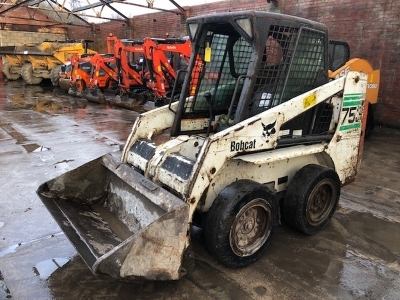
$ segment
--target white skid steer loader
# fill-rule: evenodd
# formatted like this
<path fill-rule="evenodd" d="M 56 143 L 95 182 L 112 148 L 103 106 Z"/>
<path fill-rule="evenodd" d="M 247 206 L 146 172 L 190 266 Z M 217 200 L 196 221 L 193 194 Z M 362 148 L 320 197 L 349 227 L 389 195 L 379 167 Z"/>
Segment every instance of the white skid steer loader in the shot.
<path fill-rule="evenodd" d="M 223 264 L 233 267 L 243 267 L 257 260 L 270 244 L 282 217 L 293 227 L 306 234 L 313 234 L 324 228 L 336 209 L 342 186 L 354 180 L 361 159 L 365 118 L 364 107 L 367 79 L 365 74 L 350 71 L 345 77 L 328 82 L 328 45 L 327 28 L 322 24 L 291 16 L 264 12 L 243 11 L 194 17 L 186 20 L 193 50 L 178 101 L 142 114 L 136 121 L 120 157 L 114 153 L 108 154 L 41 185 L 37 191 L 43 202 L 94 274 L 105 273 L 117 278 L 131 279 L 176 280 L 184 274 L 182 263 L 183 256 L 190 243 L 190 225 L 200 215 L 207 248 Z"/>

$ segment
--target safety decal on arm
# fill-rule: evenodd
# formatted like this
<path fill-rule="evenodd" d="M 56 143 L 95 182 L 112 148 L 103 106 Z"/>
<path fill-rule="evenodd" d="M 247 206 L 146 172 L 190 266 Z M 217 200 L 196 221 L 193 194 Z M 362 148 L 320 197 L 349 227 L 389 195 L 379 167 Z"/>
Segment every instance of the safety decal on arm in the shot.
<path fill-rule="evenodd" d="M 354 129 L 361 128 L 361 124 L 363 109 L 363 103 L 365 98 L 365 94 L 361 93 L 357 93 L 355 94 L 345 94 L 342 108 L 342 118 L 340 124 L 339 130 L 344 131 Z"/>

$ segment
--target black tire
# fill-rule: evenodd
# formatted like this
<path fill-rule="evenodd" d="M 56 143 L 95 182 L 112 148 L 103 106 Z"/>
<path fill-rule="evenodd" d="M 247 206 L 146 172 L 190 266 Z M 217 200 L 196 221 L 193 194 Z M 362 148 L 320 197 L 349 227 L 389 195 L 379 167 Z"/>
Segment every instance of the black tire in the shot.
<path fill-rule="evenodd" d="M 275 194 L 266 187 L 260 184 L 250 180 L 240 180 L 229 185 L 220 193 L 214 201 L 207 215 L 207 218 L 203 227 L 206 245 L 207 249 L 222 263 L 227 266 L 235 268 L 246 266 L 260 258 L 270 243 L 279 225 L 279 205 Z"/>
<path fill-rule="evenodd" d="M 374 117 L 374 111 L 371 104 L 369 102 L 368 107 L 368 113 L 366 123 L 365 134 L 365 138 L 369 138 L 372 134 L 375 126 Z"/>
<path fill-rule="evenodd" d="M 2 72 L 8 80 L 15 80 L 19 79 L 21 75 L 17 73 L 11 73 L 10 70 L 10 66 L 8 61 L 5 61 L 2 66 Z"/>
<path fill-rule="evenodd" d="M 336 210 L 340 195 L 340 191 L 341 185 L 340 180 L 336 172 L 332 169 L 317 165 L 310 164 L 302 168 L 297 172 L 287 188 L 283 204 L 283 214 L 284 218 L 289 225 L 294 228 L 305 234 L 310 235 L 314 234 L 321 230 L 325 227 Z"/>
<path fill-rule="evenodd" d="M 21 69 L 21 75 L 25 82 L 30 85 L 36 85 L 40 84 L 43 78 L 34 76 L 33 71 L 33 67 L 31 63 L 27 62 L 28 63 L 24 63 Z"/>
<path fill-rule="evenodd" d="M 53 86 L 59 86 L 60 73 L 61 69 L 61 65 L 54 65 L 50 72 L 50 78 Z"/>

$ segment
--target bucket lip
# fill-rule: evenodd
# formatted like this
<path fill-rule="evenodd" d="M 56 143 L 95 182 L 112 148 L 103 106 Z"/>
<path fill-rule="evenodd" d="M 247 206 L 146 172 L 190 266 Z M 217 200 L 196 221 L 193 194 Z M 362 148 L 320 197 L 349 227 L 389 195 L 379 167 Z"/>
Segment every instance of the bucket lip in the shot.
<path fill-rule="evenodd" d="M 99 157 L 43 183 L 39 186 L 36 192 L 46 207 L 93 274 L 107 274 L 115 278 L 161 280 L 174 280 L 180 277 L 184 252 L 189 245 L 190 217 L 190 205 L 183 200 L 139 173 L 126 164 L 121 162 L 118 156 L 122 152 L 112 152 Z M 79 172 L 79 168 L 91 169 L 94 165 L 100 166 L 107 174 L 105 180 L 112 180 L 107 176 L 117 176 L 113 179 L 120 180 L 136 193 L 152 202 L 165 211 L 160 213 L 160 217 L 120 242 L 115 244 L 109 251 L 98 255 L 92 251 L 89 245 L 85 243 L 74 220 L 70 219 L 59 205 L 58 201 L 63 199 L 63 190 L 58 188 L 64 186 L 63 184 L 57 185 L 53 189 L 52 185 L 58 181 L 66 178 L 73 181 L 75 177 L 71 176 L 71 172 Z M 164 254 L 151 258 L 151 264 L 149 260 L 150 255 L 155 255 L 156 250 Z M 149 262 L 142 265 L 136 266 L 135 260 Z M 174 263 L 167 263 L 165 258 L 170 258 Z M 150 243 L 141 251 L 144 243 Z M 167 232 L 163 232 L 164 228 L 169 228 Z M 68 188 L 65 192 L 69 197 Z M 146 248 L 153 249 L 147 252 Z M 125 267 L 121 269 L 125 262 Z"/>
<path fill-rule="evenodd" d="M 150 270 L 137 268 L 137 275 L 130 275 L 128 277 L 152 280 L 158 280 L 161 278 L 174 280 L 180 278 L 184 253 L 190 243 L 187 233 L 190 229 L 189 215 L 190 211 L 189 205 L 183 201 L 180 206 L 171 211 L 167 212 L 159 218 L 140 230 L 133 234 L 116 246 L 111 250 L 100 257 L 99 256 L 91 267 L 92 272 L 96 274 L 105 273 L 101 271 L 101 265 L 108 260 L 119 267 L 119 274 L 114 274 L 115 277 L 126 278 L 121 272 L 121 269 L 124 264 L 129 252 L 135 243 L 143 243 L 145 239 L 141 238 L 156 225 L 175 218 L 179 224 L 176 225 L 179 230 L 179 234 L 164 234 L 169 237 L 174 236 L 175 240 L 174 244 L 175 252 L 179 254 L 180 260 L 178 264 L 165 263 L 165 265 L 171 267 L 166 273 L 166 269 L 155 268 Z M 171 252 L 171 245 L 158 244 L 157 247 L 160 251 L 157 255 L 163 252 L 163 249 L 166 249 L 168 254 Z M 150 252 L 145 255 L 156 255 Z M 177 213 L 181 218 L 176 218 Z M 114 255 L 116 259 L 112 259 Z"/>

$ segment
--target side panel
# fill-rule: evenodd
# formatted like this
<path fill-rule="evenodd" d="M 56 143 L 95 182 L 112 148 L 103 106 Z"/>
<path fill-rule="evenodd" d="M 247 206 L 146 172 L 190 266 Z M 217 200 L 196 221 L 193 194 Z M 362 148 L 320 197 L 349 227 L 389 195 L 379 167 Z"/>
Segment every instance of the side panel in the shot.
<path fill-rule="evenodd" d="M 340 111 L 338 123 L 336 131 L 326 151 L 331 157 L 335 164 L 335 169 L 343 185 L 347 184 L 353 181 L 357 172 L 358 159 L 360 140 L 364 138 L 364 134 L 362 132 L 362 124 L 367 82 L 367 75 L 355 72 L 349 74 L 346 79 L 343 96 L 343 99 Z"/>
<path fill-rule="evenodd" d="M 332 167 L 329 163 L 329 158 L 323 158 L 323 156 L 327 154 L 319 153 L 315 154 L 295 157 L 258 165 L 253 163 L 239 160 L 230 160 L 222 168 L 219 173 L 215 176 L 208 189 L 206 198 L 200 204 L 198 209 L 202 211 L 208 211 L 211 206 L 213 201 L 224 188 L 231 183 L 241 179 L 250 179 L 266 185 L 275 192 L 280 192 L 285 191 L 288 185 L 297 171 L 306 164 L 313 164 L 324 165 L 328 167 Z"/>

